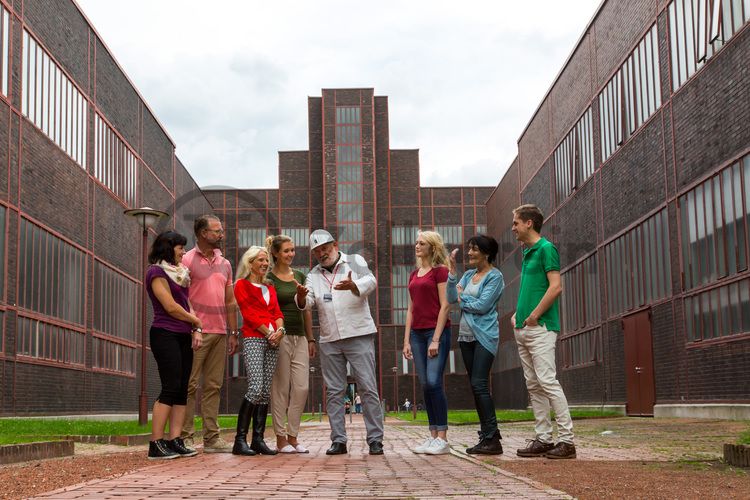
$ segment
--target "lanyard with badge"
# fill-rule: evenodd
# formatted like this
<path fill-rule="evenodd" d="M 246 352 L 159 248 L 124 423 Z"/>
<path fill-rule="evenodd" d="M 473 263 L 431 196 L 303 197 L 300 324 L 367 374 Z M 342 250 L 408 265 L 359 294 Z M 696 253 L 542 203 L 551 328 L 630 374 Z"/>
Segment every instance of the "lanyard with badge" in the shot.
<path fill-rule="evenodd" d="M 341 263 L 339 262 L 334 268 L 332 274 L 332 278 L 330 281 L 327 276 L 323 273 L 324 278 L 329 285 L 329 293 L 324 293 L 324 297 L 323 295 L 324 302 L 332 302 L 332 292 L 335 280 L 337 270 Z"/>

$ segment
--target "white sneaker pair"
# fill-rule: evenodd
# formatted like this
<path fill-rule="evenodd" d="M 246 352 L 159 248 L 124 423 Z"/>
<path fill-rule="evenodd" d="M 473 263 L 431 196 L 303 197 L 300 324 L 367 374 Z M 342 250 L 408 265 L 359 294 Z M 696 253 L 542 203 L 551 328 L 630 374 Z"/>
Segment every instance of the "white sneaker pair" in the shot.
<path fill-rule="evenodd" d="M 414 453 L 421 454 L 428 454 L 433 455 L 446 454 L 450 453 L 450 447 L 448 443 L 440 437 L 434 438 L 429 437 L 422 444 L 414 448 Z"/>

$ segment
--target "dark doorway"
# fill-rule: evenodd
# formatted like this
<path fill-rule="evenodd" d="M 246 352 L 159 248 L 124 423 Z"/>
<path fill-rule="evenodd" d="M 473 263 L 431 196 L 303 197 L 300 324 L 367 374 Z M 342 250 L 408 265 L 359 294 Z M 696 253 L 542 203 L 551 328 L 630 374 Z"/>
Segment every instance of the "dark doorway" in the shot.
<path fill-rule="evenodd" d="M 626 414 L 634 416 L 653 416 L 655 400 L 655 391 L 653 361 L 653 354 L 650 309 L 623 318 L 625 368 L 626 372 L 626 391 L 627 397 Z"/>

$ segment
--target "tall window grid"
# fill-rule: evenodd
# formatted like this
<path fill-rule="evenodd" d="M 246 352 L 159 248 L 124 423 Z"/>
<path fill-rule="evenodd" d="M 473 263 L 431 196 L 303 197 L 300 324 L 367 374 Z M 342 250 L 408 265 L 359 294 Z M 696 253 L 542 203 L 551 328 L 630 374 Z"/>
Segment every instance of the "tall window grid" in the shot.
<path fill-rule="evenodd" d="M 17 338 L 16 347 L 18 356 L 26 356 L 41 360 L 83 368 L 85 361 L 85 333 L 20 315 L 17 318 Z"/>
<path fill-rule="evenodd" d="M 9 79 L 10 35 L 11 26 L 9 12 L 0 4 L 0 89 L 4 96 L 8 96 Z"/>
<path fill-rule="evenodd" d="M 750 2 L 746 0 L 674 0 L 669 7 L 669 27 L 670 31 L 672 86 L 674 92 L 678 89 L 720 49 L 750 18 Z"/>
<path fill-rule="evenodd" d="M 5 275 L 5 252 L 6 220 L 6 207 L 0 204 L 0 301 L 2 301 L 4 296 L 4 287 L 5 281 L 3 278 Z M 0 336 L 0 349 L 2 346 L 2 339 Z M 2 323 L 0 318 L 0 328 L 2 328 Z"/>
<path fill-rule="evenodd" d="M 22 52 L 22 112 L 55 143 L 84 169 L 86 164 L 86 158 L 88 103 L 73 83 L 28 32 L 24 29 Z"/>
<path fill-rule="evenodd" d="M 641 41 L 633 52 L 609 82 L 599 96 L 602 161 L 606 161 L 661 105 L 659 57 L 657 29 L 655 24 Z"/>
<path fill-rule="evenodd" d="M 688 342 L 694 342 L 713 339 L 743 333 L 750 333 L 750 280 L 745 279 L 685 297 L 683 306 Z"/>
<path fill-rule="evenodd" d="M 137 162 L 134 154 L 100 116 L 97 112 L 95 118 L 95 142 L 94 175 L 99 180 L 129 206 L 135 206 L 136 188 Z"/>
<path fill-rule="evenodd" d="M 364 237 L 363 230 L 364 221 L 363 212 L 364 192 L 362 158 L 361 110 L 358 106 L 336 107 L 335 140 L 336 144 L 337 198 L 338 240 L 343 250 L 347 252 L 361 245 Z"/>
<path fill-rule="evenodd" d="M 564 368 L 568 369 L 586 366 L 603 361 L 603 352 L 601 328 L 595 328 L 590 330 L 581 332 L 574 335 L 563 338 L 560 341 L 562 364 Z"/>
<path fill-rule="evenodd" d="M 92 368 L 135 375 L 136 334 L 139 310 L 138 299 L 138 285 L 133 281 L 96 260 L 94 267 L 94 328 Z M 116 338 L 103 338 L 98 332 L 108 335 Z"/>
<path fill-rule="evenodd" d="M 391 243 L 393 246 L 402 245 L 414 245 L 419 232 L 419 228 L 414 226 L 391 226 Z"/>
<path fill-rule="evenodd" d="M 554 155 L 555 161 L 555 186 L 556 200 L 558 204 L 562 201 L 576 188 L 585 182 L 593 173 L 595 169 L 593 146 L 593 135 L 592 112 L 590 106 L 588 109 L 564 139 L 555 151 Z"/>
<path fill-rule="evenodd" d="M 310 228 L 283 228 L 281 233 L 290 237 L 294 241 L 295 247 L 309 247 Z"/>
<path fill-rule="evenodd" d="M 414 265 L 393 265 L 391 273 L 391 291 L 392 297 L 391 302 L 392 320 L 393 324 L 405 324 L 406 314 L 408 306 L 409 295 L 408 288 L 408 282 L 410 274 L 414 269 Z"/>
<path fill-rule="evenodd" d="M 608 310 L 610 316 L 618 314 L 670 296 L 671 292 L 670 248 L 667 213 L 665 208 L 633 229 L 606 245 L 605 252 L 607 274 Z"/>
<path fill-rule="evenodd" d="M 561 297 L 562 322 L 563 334 L 571 333 L 601 322 L 600 305 L 599 278 L 597 260 L 597 253 L 573 267 L 560 275 L 564 292 Z"/>
<path fill-rule="evenodd" d="M 679 197 L 680 219 L 682 239 L 683 267 L 682 271 L 684 288 L 688 290 L 738 273 L 748 269 L 748 225 L 750 221 L 750 156 L 747 156 L 726 168 Z"/>
<path fill-rule="evenodd" d="M 84 325 L 85 273 L 85 253 L 25 219 L 21 219 L 19 241 L 20 263 L 18 303 L 20 307 L 75 324 Z"/>
<path fill-rule="evenodd" d="M 263 228 L 242 228 L 238 229 L 237 240 L 237 244 L 238 248 L 246 249 L 252 246 L 258 246 L 265 247 L 265 240 L 267 233 L 267 229 Z"/>
<path fill-rule="evenodd" d="M 435 226 L 434 231 L 439 233 L 441 236 L 445 245 L 463 245 L 464 241 L 462 226 L 458 225 L 446 225 L 442 226 Z"/>

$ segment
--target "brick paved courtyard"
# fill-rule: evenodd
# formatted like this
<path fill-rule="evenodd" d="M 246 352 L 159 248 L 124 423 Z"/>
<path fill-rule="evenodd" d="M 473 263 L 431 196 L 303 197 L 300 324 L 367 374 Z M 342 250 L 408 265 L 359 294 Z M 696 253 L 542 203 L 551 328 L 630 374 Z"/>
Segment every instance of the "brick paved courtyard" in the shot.
<path fill-rule="evenodd" d="M 459 428 L 452 443 L 456 449 L 451 455 L 435 456 L 416 455 L 410 450 L 425 431 L 424 427 L 401 425 L 398 421 L 389 422 L 386 431 L 385 456 L 369 456 L 364 438 L 364 427 L 360 417 L 355 416 L 353 423 L 348 425 L 350 452 L 343 456 L 326 456 L 325 451 L 329 445 L 328 427 L 326 422 L 305 425 L 299 439 L 311 449 L 308 455 L 279 455 L 271 457 L 238 457 L 228 454 L 200 454 L 195 458 L 173 460 L 152 465 L 114 479 L 96 480 L 48 493 L 38 498 L 107 498 L 128 499 L 157 497 L 161 499 L 196 498 L 208 499 L 227 498 L 474 498 L 571 498 L 566 494 L 467 456 L 460 445 L 476 432 L 475 427 Z M 508 439 L 508 449 L 524 442 L 520 435 Z"/>

